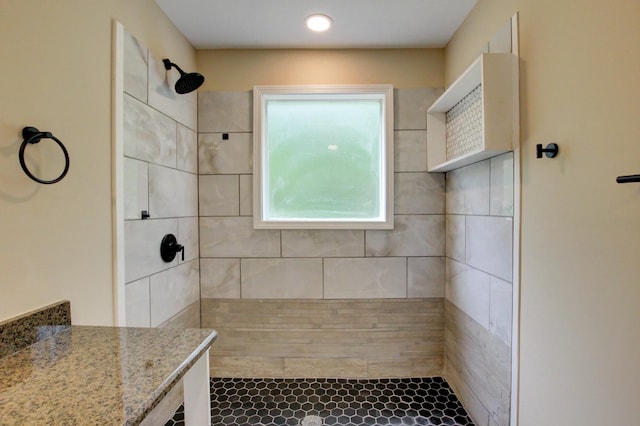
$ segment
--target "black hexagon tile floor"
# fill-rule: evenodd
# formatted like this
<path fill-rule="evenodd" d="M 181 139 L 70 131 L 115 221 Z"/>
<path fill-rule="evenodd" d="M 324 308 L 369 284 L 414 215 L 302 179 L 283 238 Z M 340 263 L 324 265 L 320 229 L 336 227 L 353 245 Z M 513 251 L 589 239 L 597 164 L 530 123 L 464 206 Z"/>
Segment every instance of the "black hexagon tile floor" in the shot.
<path fill-rule="evenodd" d="M 211 407 L 212 425 L 311 426 L 336 425 L 347 426 L 372 425 L 446 425 L 473 426 L 473 423 L 446 381 L 442 377 L 395 379 L 257 379 L 211 378 Z M 184 407 L 180 407 L 174 416 L 165 426 L 184 426 Z"/>

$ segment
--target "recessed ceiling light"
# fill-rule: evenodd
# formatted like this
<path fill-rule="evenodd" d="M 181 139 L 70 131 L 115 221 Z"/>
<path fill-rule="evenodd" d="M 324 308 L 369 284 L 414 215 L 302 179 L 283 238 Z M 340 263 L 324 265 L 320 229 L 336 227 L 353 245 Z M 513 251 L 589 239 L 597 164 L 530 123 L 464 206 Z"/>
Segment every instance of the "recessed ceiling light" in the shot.
<path fill-rule="evenodd" d="M 306 24 L 309 29 L 313 31 L 320 32 L 328 30 L 332 26 L 332 21 L 330 17 L 325 15 L 319 14 L 309 15 L 305 20 Z"/>

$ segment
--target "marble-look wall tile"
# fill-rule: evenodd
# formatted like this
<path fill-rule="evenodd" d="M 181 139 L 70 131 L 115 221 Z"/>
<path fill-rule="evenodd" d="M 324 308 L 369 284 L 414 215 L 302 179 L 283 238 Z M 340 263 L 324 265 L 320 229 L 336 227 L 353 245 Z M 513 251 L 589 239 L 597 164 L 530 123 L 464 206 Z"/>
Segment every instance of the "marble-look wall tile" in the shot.
<path fill-rule="evenodd" d="M 395 189 L 394 193 L 395 203 L 394 208 L 396 214 L 443 214 L 445 207 L 445 178 L 443 173 L 428 173 L 395 173 Z"/>
<path fill-rule="evenodd" d="M 489 324 L 491 277 L 488 274 L 451 259 L 447 259 L 446 266 L 446 278 L 445 297 L 447 299 L 472 318 L 485 329 L 489 330 Z"/>
<path fill-rule="evenodd" d="M 282 230 L 282 257 L 339 257 L 364 256 L 364 231 L 360 230 Z"/>
<path fill-rule="evenodd" d="M 201 298 L 220 299 L 239 299 L 241 295 L 240 288 L 240 259 L 234 258 L 227 259 L 227 258 L 216 259 L 208 258 L 201 258 Z"/>
<path fill-rule="evenodd" d="M 150 51 L 149 56 L 149 77 L 148 100 L 149 105 L 180 123 L 193 130 L 197 130 L 197 93 L 193 92 L 185 94 L 176 94 L 174 86 L 180 75 L 174 68 L 166 71 L 161 59 L 156 59 Z"/>
<path fill-rule="evenodd" d="M 176 122 L 168 117 L 125 93 L 123 109 L 124 120 L 123 133 L 123 148 L 125 156 L 171 167 L 176 167 Z"/>
<path fill-rule="evenodd" d="M 357 298 L 406 298 L 407 292 L 406 258 L 329 258 L 324 260 L 324 299 Z"/>
<path fill-rule="evenodd" d="M 407 297 L 412 298 L 439 298 L 444 297 L 445 281 L 445 259 L 442 257 L 411 257 L 407 259 Z"/>
<path fill-rule="evenodd" d="M 446 212 L 449 214 L 463 214 L 488 215 L 490 211 L 490 163 L 488 159 L 447 173 L 446 180 Z"/>
<path fill-rule="evenodd" d="M 237 92 L 200 92 L 198 98 L 198 129 L 200 133 L 233 132 L 248 132 L 252 131 L 252 91 L 239 91 Z"/>
<path fill-rule="evenodd" d="M 202 257 L 279 257 L 281 252 L 280 243 L 280 230 L 253 230 L 252 217 L 202 217 L 200 221 L 200 251 Z"/>
<path fill-rule="evenodd" d="M 508 282 L 499 279 L 495 277 L 491 277 L 490 310 L 490 317 L 489 330 L 508 346 L 511 347 L 512 321 L 512 285 Z"/>
<path fill-rule="evenodd" d="M 199 178 L 199 210 L 201 216 L 238 216 L 240 204 L 239 199 L 240 192 L 239 187 L 239 179 L 238 175 L 201 175 Z"/>
<path fill-rule="evenodd" d="M 512 282 L 513 219 L 508 217 L 469 216 L 466 220 L 466 263 L 471 266 L 510 282 Z"/>
<path fill-rule="evenodd" d="M 252 167 L 252 133 L 238 133 L 230 134 L 228 139 L 224 141 L 222 133 L 214 134 L 199 134 L 198 146 L 199 174 L 249 174 L 253 172 Z"/>
<path fill-rule="evenodd" d="M 394 230 L 366 230 L 366 256 L 444 256 L 444 231 L 445 221 L 443 215 L 396 215 Z"/>
<path fill-rule="evenodd" d="M 198 217 L 186 217 L 182 218 L 178 218 L 178 232 L 176 236 L 178 243 L 184 246 L 184 261 L 182 261 L 180 255 L 179 263 L 187 262 L 199 258 L 199 230 L 198 228 L 199 224 Z"/>
<path fill-rule="evenodd" d="M 199 260 L 194 260 L 151 276 L 150 279 L 150 299 L 151 321 L 152 328 L 158 326 L 166 321 L 199 299 Z"/>
<path fill-rule="evenodd" d="M 198 165 L 198 160 L 197 133 L 194 131 L 178 123 L 177 128 L 177 168 L 181 170 L 193 173 L 197 173 Z"/>
<path fill-rule="evenodd" d="M 446 256 L 462 262 L 466 262 L 466 217 L 462 215 L 446 215 L 446 240 L 445 244 L 446 248 Z"/>
<path fill-rule="evenodd" d="M 125 243 L 125 282 L 130 282 L 177 265 L 177 260 L 168 263 L 164 262 L 160 256 L 159 247 L 163 237 L 168 233 L 177 234 L 177 219 L 150 219 L 146 220 L 125 221 L 124 237 Z"/>
<path fill-rule="evenodd" d="M 149 276 L 125 285 L 125 297 L 126 325 L 128 327 L 150 327 L 150 304 L 149 281 Z"/>
<path fill-rule="evenodd" d="M 253 212 L 253 175 L 240 175 L 240 216 L 252 216 Z"/>
<path fill-rule="evenodd" d="M 394 89 L 394 130 L 422 130 L 426 129 L 426 113 L 428 109 L 443 92 L 443 89 L 421 88 L 414 89 Z"/>
<path fill-rule="evenodd" d="M 148 167 L 148 163 L 141 161 L 128 158 L 125 157 L 123 165 L 124 171 L 124 213 L 125 219 L 140 219 L 142 210 L 149 210 L 148 189 L 149 184 Z"/>
<path fill-rule="evenodd" d="M 241 280 L 242 298 L 275 299 L 321 299 L 323 294 L 322 259 L 303 259 L 241 259 Z"/>
<path fill-rule="evenodd" d="M 124 76 L 123 83 L 124 91 L 129 94 L 146 103 L 147 99 L 147 64 L 148 52 L 147 48 L 143 45 L 132 35 L 124 31 Z"/>
<path fill-rule="evenodd" d="M 513 153 L 508 153 L 503 155 L 495 157 L 490 160 L 491 170 L 491 189 L 490 214 L 498 216 L 513 216 L 514 206 L 514 172 Z"/>
<path fill-rule="evenodd" d="M 394 132 L 394 170 L 397 172 L 427 172 L 427 136 L 425 130 L 402 130 Z"/>
<path fill-rule="evenodd" d="M 152 216 L 160 218 L 173 217 L 198 216 L 198 189 L 197 176 L 193 174 L 161 166 L 149 165 L 149 206 Z"/>

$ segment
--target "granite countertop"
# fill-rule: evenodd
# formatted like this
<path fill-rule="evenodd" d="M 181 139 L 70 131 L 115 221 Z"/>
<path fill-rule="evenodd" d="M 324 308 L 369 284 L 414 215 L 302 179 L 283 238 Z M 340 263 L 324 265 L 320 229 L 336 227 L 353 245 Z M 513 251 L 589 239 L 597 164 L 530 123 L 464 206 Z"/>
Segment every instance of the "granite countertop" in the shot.
<path fill-rule="evenodd" d="M 216 331 L 209 329 L 174 329 L 65 326 L 52 335 L 50 328 L 46 326 L 39 329 L 45 338 L 19 351 L 0 359 L 0 423 L 4 425 L 72 425 L 76 424 L 127 425 L 139 424 L 186 372 L 212 344 L 216 337 Z"/>

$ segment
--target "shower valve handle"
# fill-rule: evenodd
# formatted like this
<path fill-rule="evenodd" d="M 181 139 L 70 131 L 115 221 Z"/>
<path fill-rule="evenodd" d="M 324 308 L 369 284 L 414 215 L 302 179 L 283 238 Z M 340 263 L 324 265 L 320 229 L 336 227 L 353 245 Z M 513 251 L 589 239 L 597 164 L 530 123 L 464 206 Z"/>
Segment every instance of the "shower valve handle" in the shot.
<path fill-rule="evenodd" d="M 173 261 L 177 253 L 181 251 L 182 257 L 182 261 L 184 261 L 184 246 L 178 243 L 176 237 L 172 234 L 166 234 L 163 238 L 160 249 L 160 253 L 162 258 L 165 262 L 169 262 Z"/>

